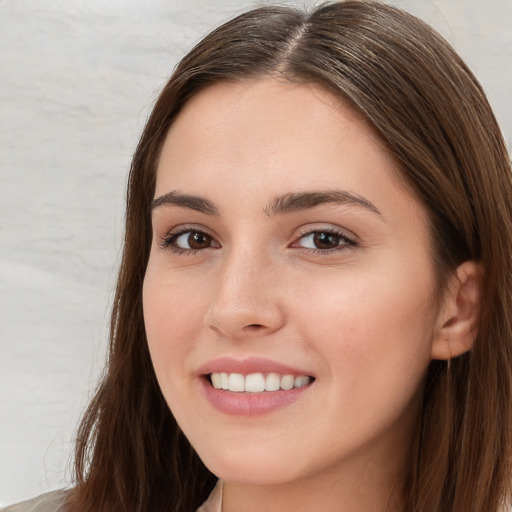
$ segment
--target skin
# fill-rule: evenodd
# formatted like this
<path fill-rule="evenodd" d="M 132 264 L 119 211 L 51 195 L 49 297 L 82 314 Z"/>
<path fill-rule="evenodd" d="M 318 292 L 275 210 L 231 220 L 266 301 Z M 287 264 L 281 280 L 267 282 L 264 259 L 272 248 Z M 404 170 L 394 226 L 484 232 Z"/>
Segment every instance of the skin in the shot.
<path fill-rule="evenodd" d="M 177 421 L 209 469 L 225 481 L 223 511 L 373 511 L 400 510 L 400 477 L 417 414 L 424 376 L 431 358 L 441 355 L 447 344 L 441 333 L 447 320 L 447 303 L 437 304 L 426 214 L 420 203 L 397 178 L 398 167 L 366 122 L 351 109 L 317 87 L 267 80 L 212 85 L 190 99 L 170 129 L 159 161 L 152 218 L 154 237 L 143 290 L 144 312 L 150 353 L 162 391 Z M 197 371 L 201 366 L 224 355 L 240 360 L 254 355 L 299 368 L 315 379 L 298 400 L 267 415 L 235 416 L 217 411 L 206 398 Z M 362 202 L 329 203 L 282 213 L 269 211 L 275 196 L 325 190 L 347 191 Z M 215 215 L 161 200 L 169 192 L 198 196 L 212 202 L 218 211 Z M 189 233 L 174 239 L 169 236 L 187 229 L 204 233 L 196 251 L 191 251 Z M 318 249 L 311 233 L 339 232 Z"/>

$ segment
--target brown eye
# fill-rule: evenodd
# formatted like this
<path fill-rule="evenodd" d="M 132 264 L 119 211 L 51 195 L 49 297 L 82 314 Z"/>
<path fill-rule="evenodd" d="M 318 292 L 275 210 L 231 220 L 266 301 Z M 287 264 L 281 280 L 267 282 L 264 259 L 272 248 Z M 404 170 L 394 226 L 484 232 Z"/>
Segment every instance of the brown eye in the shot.
<path fill-rule="evenodd" d="M 187 229 L 167 236 L 162 242 L 162 247 L 177 253 L 191 253 L 213 247 L 217 248 L 220 247 L 213 237 L 203 231 Z"/>
<path fill-rule="evenodd" d="M 298 242 L 299 246 L 306 249 L 321 251 L 330 251 L 347 247 L 356 246 L 355 242 L 342 233 L 331 231 L 313 231 L 301 237 Z"/>
<path fill-rule="evenodd" d="M 208 235 L 204 233 L 200 232 L 193 232 L 188 235 L 187 241 L 189 248 L 194 249 L 201 249 L 206 248 L 211 246 L 212 238 Z"/>
<path fill-rule="evenodd" d="M 315 246 L 315 248 L 322 249 L 331 249 L 336 247 L 340 245 L 341 239 L 340 241 L 340 236 L 332 233 L 324 232 L 318 232 L 313 234 L 313 243 Z"/>

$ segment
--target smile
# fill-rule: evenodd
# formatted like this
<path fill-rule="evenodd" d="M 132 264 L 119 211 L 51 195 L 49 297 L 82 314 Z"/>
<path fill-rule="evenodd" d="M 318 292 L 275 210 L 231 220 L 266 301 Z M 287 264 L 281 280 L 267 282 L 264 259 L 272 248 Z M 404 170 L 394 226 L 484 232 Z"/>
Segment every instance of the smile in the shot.
<path fill-rule="evenodd" d="M 215 372 L 210 374 L 210 383 L 215 389 L 236 392 L 247 392 L 251 393 L 272 392 L 283 390 L 287 391 L 296 388 L 300 388 L 307 385 L 312 381 L 311 377 L 303 375 L 298 376 L 289 374 L 270 373 L 266 374 L 262 373 L 251 373 L 246 375 L 239 373 Z"/>
<path fill-rule="evenodd" d="M 289 366 L 278 361 L 254 356 L 242 359 L 227 356 L 212 360 L 199 367 L 196 372 L 197 380 L 201 387 L 203 395 L 212 406 L 223 414 L 250 417 L 269 414 L 288 406 L 298 400 L 307 400 L 315 386 L 316 377 L 310 374 L 306 369 L 295 366 Z"/>

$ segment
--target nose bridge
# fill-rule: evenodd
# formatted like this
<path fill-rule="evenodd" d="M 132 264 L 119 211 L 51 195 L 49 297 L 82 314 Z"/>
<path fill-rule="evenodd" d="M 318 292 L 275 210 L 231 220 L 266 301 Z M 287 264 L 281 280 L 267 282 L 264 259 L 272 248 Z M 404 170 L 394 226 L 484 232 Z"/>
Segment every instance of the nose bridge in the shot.
<path fill-rule="evenodd" d="M 222 263 L 217 276 L 215 289 L 206 318 L 207 326 L 216 330 L 228 337 L 241 337 L 256 333 L 268 333 L 279 329 L 284 319 L 282 308 L 279 298 L 279 285 L 277 277 L 278 273 L 269 255 L 263 250 L 255 250 L 249 247 L 232 250 Z"/>

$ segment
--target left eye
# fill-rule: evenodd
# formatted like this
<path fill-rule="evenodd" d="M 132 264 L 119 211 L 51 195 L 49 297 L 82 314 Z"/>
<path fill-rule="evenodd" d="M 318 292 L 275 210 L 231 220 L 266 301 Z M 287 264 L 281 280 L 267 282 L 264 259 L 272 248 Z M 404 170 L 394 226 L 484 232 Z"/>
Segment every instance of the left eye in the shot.
<path fill-rule="evenodd" d="M 350 246 L 355 245 L 355 242 L 343 234 L 335 232 L 325 231 L 315 231 L 302 236 L 297 243 L 300 247 L 308 249 L 319 250 L 326 250 L 324 251 L 335 249 L 341 246 Z"/>
<path fill-rule="evenodd" d="M 191 252 L 218 246 L 213 237 L 206 233 L 198 230 L 186 230 L 170 235 L 164 239 L 162 244 L 164 248 L 167 248 L 174 252 L 184 252 L 189 251 Z"/>
<path fill-rule="evenodd" d="M 197 231 L 193 231 L 184 233 L 177 237 L 174 242 L 177 247 L 184 249 L 203 249 L 211 246 L 212 241 L 212 237 L 204 233 Z"/>

